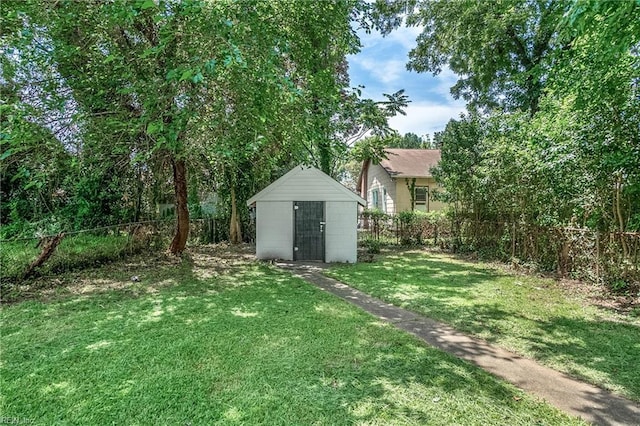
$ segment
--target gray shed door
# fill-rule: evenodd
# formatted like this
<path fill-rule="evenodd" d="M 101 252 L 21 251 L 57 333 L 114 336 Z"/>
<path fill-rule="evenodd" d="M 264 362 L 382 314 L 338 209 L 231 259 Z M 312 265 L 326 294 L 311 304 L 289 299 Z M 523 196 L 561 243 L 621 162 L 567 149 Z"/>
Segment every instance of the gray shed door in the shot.
<path fill-rule="evenodd" d="M 294 235 L 294 260 L 307 260 L 324 261 L 324 230 L 325 226 L 324 213 L 324 202 L 320 201 L 299 201 L 294 203 L 294 220 L 295 224 Z"/>

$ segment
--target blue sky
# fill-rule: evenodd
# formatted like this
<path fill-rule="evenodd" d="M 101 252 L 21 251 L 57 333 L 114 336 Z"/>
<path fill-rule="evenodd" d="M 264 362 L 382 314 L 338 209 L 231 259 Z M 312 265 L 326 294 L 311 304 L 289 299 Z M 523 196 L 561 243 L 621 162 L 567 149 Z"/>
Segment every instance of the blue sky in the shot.
<path fill-rule="evenodd" d="M 360 53 L 348 56 L 351 86 L 364 85 L 363 97 L 379 100 L 384 100 L 383 93 L 393 93 L 404 88 L 411 102 L 406 110 L 407 115 L 394 117 L 390 121 L 390 126 L 403 134 L 410 132 L 423 136 L 428 133 L 431 138 L 434 131 L 442 131 L 450 118 L 458 118 L 460 113 L 465 111 L 465 103 L 460 100 L 454 100 L 449 91 L 458 78 L 447 68 L 435 78 L 431 73 L 418 73 L 407 71 L 408 53 L 416 44 L 416 38 L 420 32 L 419 28 L 406 28 L 402 27 L 385 37 L 375 31 L 368 35 L 363 31 L 358 32 L 363 46 Z"/>

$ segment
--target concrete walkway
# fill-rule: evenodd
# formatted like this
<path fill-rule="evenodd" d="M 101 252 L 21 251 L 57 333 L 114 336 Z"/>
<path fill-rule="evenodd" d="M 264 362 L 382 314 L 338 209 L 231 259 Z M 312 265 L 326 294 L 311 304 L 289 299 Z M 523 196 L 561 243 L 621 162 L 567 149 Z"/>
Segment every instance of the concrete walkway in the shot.
<path fill-rule="evenodd" d="M 597 425 L 640 425 L 640 404 L 631 401 L 589 384 L 582 382 L 530 360 L 461 333 L 446 325 L 381 301 L 322 274 L 323 264 L 309 264 L 293 262 L 284 262 L 275 264 L 324 290 L 333 294 L 392 324 L 398 328 L 410 332 L 428 344 L 466 360 L 534 395 L 570 414 Z M 639 366 L 626 366 L 630 368 L 640 368 Z"/>

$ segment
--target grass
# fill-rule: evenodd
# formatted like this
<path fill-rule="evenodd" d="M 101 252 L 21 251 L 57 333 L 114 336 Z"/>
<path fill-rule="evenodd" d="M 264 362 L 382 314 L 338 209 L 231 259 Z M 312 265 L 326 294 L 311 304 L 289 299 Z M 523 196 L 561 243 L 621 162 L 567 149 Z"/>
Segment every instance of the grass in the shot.
<path fill-rule="evenodd" d="M 169 424 L 192 425 L 235 424 L 454 424 L 477 425 L 582 424 L 479 369 L 425 345 L 412 336 L 381 323 L 364 312 L 289 275 L 265 265 L 212 258 L 206 253 L 194 253 L 191 261 L 160 263 L 151 260 L 135 261 L 86 272 L 85 279 L 96 284 L 122 280 L 119 290 L 94 288 L 89 293 L 70 287 L 48 301 L 32 300 L 5 306 L 2 311 L 0 417 L 30 419 L 35 424 Z M 143 280 L 139 283 L 123 282 L 135 270 Z"/>
<path fill-rule="evenodd" d="M 38 273 L 44 275 L 51 274 L 98 265 L 116 260 L 141 249 L 141 245 L 134 241 L 126 234 L 120 234 L 102 235 L 78 234 L 65 237 L 60 243 L 51 257 L 38 269 Z M 37 258 L 41 251 L 42 247 L 36 247 L 37 240 L 6 242 L 0 244 L 0 277 L 4 283 L 9 282 L 18 282 L 29 265 Z M 9 299 L 13 296 L 11 290 L 8 286 L 2 285 L 3 299 Z"/>
<path fill-rule="evenodd" d="M 530 276 L 511 275 L 481 263 L 468 263 L 446 255 L 423 252 L 401 252 L 381 256 L 377 262 L 331 268 L 328 274 L 365 292 L 391 303 L 447 323 L 464 332 L 470 333 L 528 357 L 539 360 L 548 366 L 618 392 L 636 401 L 640 401 L 640 328 L 640 319 L 620 315 L 587 304 L 563 291 L 554 280 Z"/>

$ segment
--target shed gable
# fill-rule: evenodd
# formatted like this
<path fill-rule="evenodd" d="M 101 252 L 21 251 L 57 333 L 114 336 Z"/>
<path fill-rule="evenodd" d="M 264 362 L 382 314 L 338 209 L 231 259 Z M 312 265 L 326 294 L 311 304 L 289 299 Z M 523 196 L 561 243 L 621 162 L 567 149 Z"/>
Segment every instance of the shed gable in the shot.
<path fill-rule="evenodd" d="M 313 167 L 301 166 L 297 166 L 289 172 L 249 199 L 246 204 L 251 205 L 258 201 L 347 201 L 356 202 L 364 206 L 366 201 L 321 171 Z"/>

